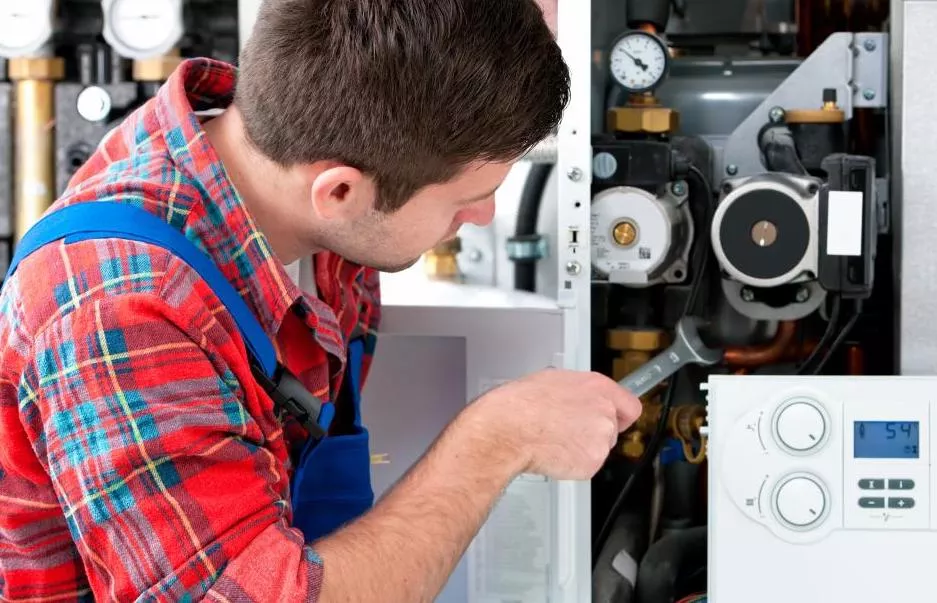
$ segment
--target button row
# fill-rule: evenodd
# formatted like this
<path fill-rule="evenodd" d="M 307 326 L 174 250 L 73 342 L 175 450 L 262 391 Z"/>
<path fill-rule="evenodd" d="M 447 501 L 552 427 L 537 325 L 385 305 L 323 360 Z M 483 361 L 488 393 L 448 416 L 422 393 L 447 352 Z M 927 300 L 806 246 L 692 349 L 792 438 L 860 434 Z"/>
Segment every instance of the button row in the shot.
<path fill-rule="evenodd" d="M 909 490 L 913 489 L 915 485 L 913 480 L 909 479 L 888 479 L 888 489 L 893 490 Z M 885 479 L 861 479 L 858 483 L 860 489 L 867 490 L 880 490 L 885 489 Z"/>
<path fill-rule="evenodd" d="M 909 509 L 915 507 L 915 502 L 913 498 L 907 497 L 892 497 L 888 499 L 888 508 L 897 509 Z M 859 499 L 859 504 L 860 508 L 873 509 L 885 508 L 887 500 L 883 497 L 864 497 Z"/>

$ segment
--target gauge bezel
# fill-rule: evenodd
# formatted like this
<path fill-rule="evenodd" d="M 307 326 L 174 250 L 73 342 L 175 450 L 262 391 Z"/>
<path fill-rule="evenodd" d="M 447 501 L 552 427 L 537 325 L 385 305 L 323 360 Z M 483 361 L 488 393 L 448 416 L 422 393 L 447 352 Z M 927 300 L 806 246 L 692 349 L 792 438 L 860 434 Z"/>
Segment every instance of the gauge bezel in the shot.
<path fill-rule="evenodd" d="M 668 78 L 671 65 L 671 58 L 669 48 L 663 40 L 657 35 L 647 31 L 641 30 L 627 30 L 615 38 L 609 49 L 608 57 L 608 71 L 613 80 L 626 91 L 634 94 L 652 91 L 659 87 Z M 649 38 L 661 48 L 664 58 L 664 68 L 659 78 L 649 86 L 641 88 L 634 88 L 622 82 L 615 73 L 611 63 L 612 54 L 617 46 L 626 39 L 635 36 L 643 36 Z"/>
<path fill-rule="evenodd" d="M 102 0 L 102 7 L 104 18 L 103 36 L 106 42 L 123 58 L 137 60 L 142 60 L 156 58 L 164 55 L 173 49 L 181 39 L 184 33 L 183 14 L 182 0 L 168 0 L 173 6 L 174 17 L 171 24 L 171 28 L 162 42 L 157 46 L 146 49 L 142 49 L 129 45 L 118 32 L 114 26 L 114 12 L 119 4 L 127 0 Z"/>
<path fill-rule="evenodd" d="M 25 46 L 16 47 L 8 46 L 0 39 L 0 57 L 11 59 L 21 57 L 27 57 L 38 52 L 47 44 L 51 41 L 54 33 L 54 22 L 55 18 L 53 8 L 53 0 L 25 0 L 24 3 L 29 2 L 35 2 L 42 7 L 42 12 L 45 17 L 43 21 L 40 35 L 30 43 Z"/>

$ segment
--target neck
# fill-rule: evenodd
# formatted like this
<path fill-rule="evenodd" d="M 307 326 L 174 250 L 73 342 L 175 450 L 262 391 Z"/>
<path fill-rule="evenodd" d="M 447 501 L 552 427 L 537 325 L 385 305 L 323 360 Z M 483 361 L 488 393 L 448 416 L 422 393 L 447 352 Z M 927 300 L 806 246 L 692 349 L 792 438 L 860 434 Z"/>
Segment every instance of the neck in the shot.
<path fill-rule="evenodd" d="M 296 176 L 255 151 L 248 142 L 239 110 L 233 104 L 220 116 L 205 123 L 203 127 L 207 137 L 224 166 L 226 173 L 254 222 L 269 242 L 273 252 L 282 263 L 289 264 L 314 252 L 300 236 L 296 225 L 303 223 L 303 215 L 288 201 L 295 198 L 297 187 L 303 185 L 295 180 Z"/>

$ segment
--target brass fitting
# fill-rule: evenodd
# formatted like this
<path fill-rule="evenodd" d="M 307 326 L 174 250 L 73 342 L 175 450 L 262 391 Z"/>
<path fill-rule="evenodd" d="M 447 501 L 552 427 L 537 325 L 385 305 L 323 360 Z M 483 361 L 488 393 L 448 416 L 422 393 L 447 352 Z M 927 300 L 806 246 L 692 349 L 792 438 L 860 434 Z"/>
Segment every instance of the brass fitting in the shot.
<path fill-rule="evenodd" d="M 424 266 L 425 274 L 430 278 L 436 280 L 448 280 L 457 281 L 461 279 L 461 273 L 456 256 L 461 252 L 461 239 L 457 237 L 456 238 L 438 245 L 424 255 Z"/>
<path fill-rule="evenodd" d="M 609 348 L 618 351 L 630 351 L 657 352 L 669 344 L 665 331 L 657 329 L 638 329 L 617 328 L 608 331 L 607 344 Z"/>
<path fill-rule="evenodd" d="M 635 330 L 622 328 L 609 330 L 607 338 L 607 344 L 610 349 L 620 352 L 618 356 L 613 359 L 613 373 L 612 377 L 616 380 L 620 380 L 650 360 L 654 354 L 668 345 L 666 333 L 661 330 Z"/>
<path fill-rule="evenodd" d="M 63 79 L 65 75 L 65 64 L 64 59 L 56 57 L 23 57 L 10 59 L 8 63 L 8 77 L 13 81 L 33 80 L 48 81 L 57 81 Z"/>
<path fill-rule="evenodd" d="M 785 121 L 789 124 L 840 124 L 845 122 L 845 112 L 837 106 L 836 95 L 836 89 L 824 89 L 823 103 L 820 109 L 798 109 L 785 111 Z"/>
<path fill-rule="evenodd" d="M 679 113 L 673 109 L 650 103 L 645 100 L 639 105 L 610 108 L 607 114 L 607 126 L 609 130 L 618 132 L 659 134 L 675 132 L 679 127 Z"/>
<path fill-rule="evenodd" d="M 161 82 L 166 81 L 183 61 L 181 57 L 173 55 L 166 55 L 159 57 L 139 60 L 135 60 L 133 64 L 133 77 L 135 81 L 144 82 Z"/>
<path fill-rule="evenodd" d="M 690 462 L 699 463 L 705 458 L 705 441 L 699 452 L 693 453 L 689 443 L 700 438 L 700 429 L 705 424 L 706 411 L 703 405 L 694 404 L 672 407 L 668 414 L 665 432 L 667 436 L 676 438 L 681 442 L 686 459 Z M 619 452 L 628 460 L 637 461 L 646 451 L 646 440 L 656 431 L 663 405 L 659 401 L 644 403 L 642 414 L 632 427 L 623 435 L 619 444 Z"/>

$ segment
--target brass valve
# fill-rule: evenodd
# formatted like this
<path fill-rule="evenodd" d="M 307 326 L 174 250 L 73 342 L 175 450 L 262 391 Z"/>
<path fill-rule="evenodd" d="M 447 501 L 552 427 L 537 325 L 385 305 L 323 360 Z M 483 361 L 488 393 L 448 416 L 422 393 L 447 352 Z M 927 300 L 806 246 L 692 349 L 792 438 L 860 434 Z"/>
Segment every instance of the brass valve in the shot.
<path fill-rule="evenodd" d="M 438 245 L 424 255 L 424 266 L 425 274 L 430 278 L 436 280 L 449 280 L 456 281 L 461 280 L 461 271 L 458 264 L 457 257 L 461 250 L 461 239 L 456 237 L 451 240 Z"/>

